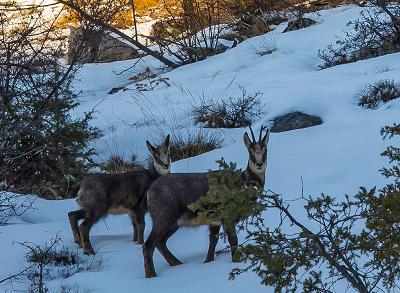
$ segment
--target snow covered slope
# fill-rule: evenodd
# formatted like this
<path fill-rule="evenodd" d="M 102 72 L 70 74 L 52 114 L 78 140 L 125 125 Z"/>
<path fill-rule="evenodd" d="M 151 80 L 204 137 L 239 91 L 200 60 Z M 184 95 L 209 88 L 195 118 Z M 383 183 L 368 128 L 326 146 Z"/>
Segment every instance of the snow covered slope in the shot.
<path fill-rule="evenodd" d="M 241 95 L 240 86 L 250 92 L 263 91 L 262 101 L 266 103 L 267 114 L 255 124 L 255 129 L 274 117 L 292 111 L 302 111 L 320 116 L 324 123 L 317 127 L 270 135 L 266 189 L 271 189 L 288 199 L 297 197 L 301 191 L 301 178 L 304 178 L 304 194 L 317 195 L 322 192 L 338 196 L 355 193 L 360 185 L 372 186 L 386 183 L 377 171 L 388 162 L 379 155 L 387 143 L 382 141 L 379 132 L 380 127 L 400 120 L 400 101 L 395 101 L 373 111 L 360 108 L 356 104 L 355 96 L 366 84 L 385 79 L 398 79 L 400 75 L 400 53 L 321 70 L 317 67 L 322 63 L 317 53 L 335 41 L 337 36 L 343 36 L 347 22 L 358 17 L 361 7 L 345 6 L 314 15 L 317 25 L 301 30 L 282 34 L 285 24 L 280 25 L 275 31 L 246 41 L 223 54 L 163 74 L 169 85 L 161 83 L 151 91 L 137 93 L 135 84 L 128 79 L 148 67 L 155 71 L 162 71 L 161 64 L 144 57 L 135 68 L 128 69 L 134 61 L 84 65 L 75 83 L 76 90 L 82 91 L 82 105 L 75 114 L 80 115 L 96 106 L 96 118 L 92 123 L 102 129 L 105 136 L 95 144 L 101 161 L 116 153 L 127 157 L 134 153 L 146 157 L 145 139 L 158 139 L 154 129 L 157 122 L 148 118 L 163 118 L 168 126 L 181 128 L 182 132 L 190 132 L 194 127 L 191 118 L 191 106 L 200 95 L 214 100 Z M 214 263 L 202 264 L 208 246 L 208 232 L 206 227 L 193 230 L 180 230 L 169 241 L 170 250 L 185 263 L 181 266 L 170 268 L 159 254 L 155 254 L 155 264 L 159 277 L 149 280 L 144 278 L 141 247 L 131 243 L 131 226 L 128 217 L 108 217 L 92 230 L 92 244 L 105 260 L 104 269 L 99 272 L 82 272 L 64 280 L 54 280 L 49 283 L 55 287 L 61 283 L 78 284 L 80 288 L 100 292 L 188 292 L 273 292 L 273 288 L 264 288 L 254 274 L 243 275 L 235 281 L 228 281 L 228 274 L 235 266 L 228 255 L 219 255 Z M 0 228 L 0 278 L 19 271 L 24 265 L 24 249 L 12 242 L 32 241 L 37 244 L 46 241 L 59 232 L 65 246 L 74 246 L 67 219 L 67 212 L 77 207 L 72 200 L 60 201 L 36 200 L 36 209 L 15 220 L 15 224 Z M 236 161 L 239 167 L 245 167 L 247 156 L 242 140 L 244 129 L 222 130 L 226 147 L 203 155 L 174 163 L 171 172 L 205 171 L 216 167 L 215 160 L 222 156 L 228 161 Z M 271 55 L 259 56 L 254 50 L 266 42 L 279 48 Z M 113 87 L 127 87 L 111 96 L 107 94 Z M 8 285 L 0 284 L 0 291 L 9 289 Z M 225 245 L 220 241 L 219 249 Z M 146 233 L 151 229 L 148 223 Z"/>

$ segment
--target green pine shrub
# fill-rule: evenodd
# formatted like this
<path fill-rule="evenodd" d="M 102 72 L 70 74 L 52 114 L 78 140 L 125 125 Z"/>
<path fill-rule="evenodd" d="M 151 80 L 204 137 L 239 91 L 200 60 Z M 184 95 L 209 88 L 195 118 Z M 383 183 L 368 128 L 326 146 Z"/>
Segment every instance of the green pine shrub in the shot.
<path fill-rule="evenodd" d="M 75 195 L 80 179 L 95 165 L 92 159 L 95 150 L 90 147 L 92 141 L 99 137 L 99 130 L 89 125 L 93 112 L 81 114 L 79 118 L 74 112 L 79 104 L 78 97 L 71 85 L 76 68 L 74 63 L 66 67 L 61 61 L 65 39 L 53 22 L 43 15 L 43 10 L 34 8 L 20 9 L 19 4 L 15 2 L 15 9 L 8 11 L 0 11 L 0 95 L 0 189 L 22 193 L 34 193 L 49 198 L 65 198 Z"/>
<path fill-rule="evenodd" d="M 388 158 L 391 164 L 380 172 L 391 182 L 379 190 L 375 187 L 370 189 L 364 187 L 354 196 L 345 196 L 343 200 L 323 194 L 315 198 L 301 195 L 300 199 L 304 205 L 306 219 L 299 218 L 290 207 L 290 203 L 284 200 L 282 196 L 270 191 L 261 196 L 265 212 L 263 217 L 258 212 L 246 224 L 246 239 L 237 252 L 238 258 L 245 263 L 243 267 L 234 269 L 230 275 L 231 280 L 244 272 L 253 271 L 258 275 L 264 285 L 274 287 L 276 292 L 333 292 L 340 281 L 358 292 L 394 291 L 400 279 L 400 260 L 398 256 L 400 241 L 400 146 L 390 146 L 381 154 Z M 384 138 L 400 136 L 400 125 L 396 124 L 392 126 L 384 127 L 381 132 Z M 276 221 L 266 223 L 265 218 L 273 213 Z"/>
<path fill-rule="evenodd" d="M 208 173 L 209 188 L 207 195 L 202 197 L 194 203 L 189 205 L 189 208 L 198 215 L 200 222 L 217 221 L 223 223 L 225 227 L 234 226 L 240 222 L 245 220 L 250 216 L 258 213 L 261 206 L 256 200 L 258 196 L 262 191 L 258 188 L 252 185 L 246 186 L 241 179 L 242 171 L 236 168 L 236 164 L 232 163 L 226 163 L 222 158 L 216 162 L 219 163 L 219 170 Z"/>

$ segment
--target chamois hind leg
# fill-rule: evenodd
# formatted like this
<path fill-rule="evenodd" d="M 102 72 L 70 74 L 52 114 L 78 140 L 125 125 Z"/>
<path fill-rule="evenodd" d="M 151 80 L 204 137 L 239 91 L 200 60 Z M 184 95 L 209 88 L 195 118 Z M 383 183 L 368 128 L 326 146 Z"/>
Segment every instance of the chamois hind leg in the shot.
<path fill-rule="evenodd" d="M 136 206 L 138 207 L 135 207 L 131 214 L 131 217 L 134 234 L 133 235 L 133 242 L 140 244 L 144 244 L 144 239 L 145 219 L 145 212 L 140 206 Z"/>
<path fill-rule="evenodd" d="M 153 228 L 143 246 L 142 247 L 144 259 L 144 265 L 146 278 L 158 277 L 155 271 L 153 260 L 153 256 L 156 245 L 157 239 L 157 233 L 156 233 L 154 228 Z"/>
<path fill-rule="evenodd" d="M 73 234 L 74 240 L 80 247 L 81 245 L 81 237 L 79 232 L 78 221 L 84 218 L 85 216 L 85 211 L 82 209 L 78 210 L 77 210 L 69 212 L 68 215 L 69 220 L 71 228 Z"/>
<path fill-rule="evenodd" d="M 209 247 L 208 251 L 207 256 L 204 262 L 206 263 L 209 262 L 214 261 L 216 245 L 217 245 L 218 241 L 219 234 L 221 226 L 219 224 L 218 226 L 210 225 L 209 227 L 210 231 L 209 238 Z"/>
<path fill-rule="evenodd" d="M 179 260 L 177 260 L 167 248 L 165 244 L 167 240 L 172 234 L 176 232 L 177 228 L 176 222 L 172 221 L 166 222 L 165 220 L 159 221 L 153 217 L 153 224 L 152 229 L 147 239 L 142 247 L 143 251 L 144 260 L 145 274 L 147 278 L 156 277 L 157 275 L 155 271 L 153 260 L 153 256 L 155 248 L 157 247 L 166 259 L 169 262 L 174 263 L 174 265 L 178 264 Z M 173 256 L 169 258 L 169 256 Z"/>
<path fill-rule="evenodd" d="M 238 245 L 238 240 L 237 236 L 236 229 L 235 227 L 224 227 L 225 233 L 226 231 L 227 236 L 231 251 L 232 261 L 232 262 L 236 262 L 239 260 L 235 257 L 235 253 L 237 249 Z"/>
<path fill-rule="evenodd" d="M 79 227 L 80 236 L 81 236 L 82 247 L 84 251 L 85 254 L 89 255 L 93 255 L 95 254 L 91 244 L 89 236 L 90 230 L 93 225 L 100 220 L 100 219 L 104 214 L 99 211 L 95 211 L 91 213 L 87 212 L 85 217 L 83 221 Z"/>
<path fill-rule="evenodd" d="M 170 266 L 174 266 L 182 264 L 182 262 L 173 255 L 168 249 L 166 244 L 168 240 L 168 239 L 180 228 L 176 225 L 171 228 L 169 232 L 167 232 L 157 245 L 157 248 L 162 255 L 168 263 Z"/>

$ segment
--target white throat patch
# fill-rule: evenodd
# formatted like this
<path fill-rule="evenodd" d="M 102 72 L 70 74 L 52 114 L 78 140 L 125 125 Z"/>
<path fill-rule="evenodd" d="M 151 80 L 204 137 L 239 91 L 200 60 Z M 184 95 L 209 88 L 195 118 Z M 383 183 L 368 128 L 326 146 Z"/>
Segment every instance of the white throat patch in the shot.
<path fill-rule="evenodd" d="M 161 165 L 160 165 L 154 161 L 154 166 L 158 174 L 163 175 L 169 174 L 170 172 L 170 167 L 166 169 L 161 167 Z"/>

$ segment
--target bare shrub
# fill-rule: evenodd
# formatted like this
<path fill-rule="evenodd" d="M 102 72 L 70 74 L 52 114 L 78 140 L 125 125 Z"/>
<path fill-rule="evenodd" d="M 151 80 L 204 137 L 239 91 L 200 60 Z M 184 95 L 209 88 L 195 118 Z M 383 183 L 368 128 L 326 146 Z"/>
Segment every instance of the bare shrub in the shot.
<path fill-rule="evenodd" d="M 309 19 L 305 18 L 304 14 L 310 11 L 310 7 L 308 7 L 304 1 L 288 0 L 269 0 L 265 1 L 255 0 L 240 0 L 236 1 L 225 1 L 227 9 L 232 16 L 237 19 L 234 28 L 238 35 L 239 39 L 244 39 L 255 36 L 261 35 L 267 33 L 283 22 L 290 20 L 287 31 L 305 27 L 310 23 Z"/>
<path fill-rule="evenodd" d="M 362 12 L 360 18 L 353 22 L 349 22 L 348 25 L 351 29 L 342 40 L 340 39 L 334 44 L 329 45 L 327 49 L 319 51 L 319 56 L 325 63 L 319 67 L 323 69 L 338 65 L 376 57 L 390 53 L 396 52 L 400 51 L 400 1 L 380 0 L 372 0 L 368 2 L 372 5 L 367 10 Z"/>
<path fill-rule="evenodd" d="M 67 285 L 63 285 L 56 291 L 51 291 L 47 285 L 47 281 L 61 278 L 66 279 L 77 273 L 84 271 L 99 271 L 103 266 L 103 261 L 101 257 L 88 258 L 79 253 L 78 249 L 73 249 L 61 246 L 61 239 L 57 233 L 55 237 L 47 242 L 40 245 L 30 242 L 17 243 L 28 250 L 26 256 L 28 263 L 24 269 L 17 273 L 0 280 L 0 284 L 7 282 L 12 283 L 16 281 L 27 284 L 27 289 L 22 292 L 36 293 L 59 292 L 76 292 L 74 293 L 82 292 L 77 285 L 73 286 Z"/>
<path fill-rule="evenodd" d="M 381 105 L 392 100 L 399 99 L 400 97 L 400 83 L 392 80 L 381 80 L 376 83 L 371 85 L 371 84 L 367 86 L 364 90 L 357 95 L 358 101 L 358 105 L 364 108 L 373 109 L 377 109 Z"/>
<path fill-rule="evenodd" d="M 263 36 L 255 42 L 251 44 L 253 50 L 257 55 L 262 56 L 269 55 L 273 53 L 278 50 L 278 45 L 277 47 L 276 39 L 272 37 L 269 37 Z"/>
<path fill-rule="evenodd" d="M 20 216 L 24 214 L 28 210 L 32 208 L 35 198 L 28 196 L 19 196 L 19 195 L 7 192 L 0 192 L 0 226 L 7 225 L 10 219 L 15 216 Z"/>
<path fill-rule="evenodd" d="M 137 161 L 137 155 L 133 154 L 130 161 L 125 161 L 122 157 L 118 155 L 114 155 L 110 156 L 110 158 L 100 166 L 103 172 L 110 174 L 117 174 L 129 172 L 145 168 L 138 162 Z"/>
<path fill-rule="evenodd" d="M 144 70 L 129 78 L 131 80 L 135 82 L 136 90 L 140 92 L 147 91 L 151 91 L 161 85 L 166 85 L 164 86 L 170 87 L 171 86 L 170 81 L 168 77 L 162 77 L 157 73 L 148 67 L 144 67 L 146 68 Z"/>
<path fill-rule="evenodd" d="M 170 87 L 169 78 L 167 77 L 160 77 L 158 76 L 147 80 L 144 82 L 139 82 L 135 84 L 136 88 L 136 90 L 140 92 L 145 91 L 151 91 L 155 89 L 161 85 L 166 85 L 164 86 Z"/>
<path fill-rule="evenodd" d="M 76 284 L 72 285 L 68 284 L 62 284 L 57 292 L 58 293 L 89 293 L 92 291 L 88 290 L 84 290 L 80 289 L 80 287 Z"/>
<path fill-rule="evenodd" d="M 163 9 L 168 12 L 168 16 L 160 20 L 153 26 L 151 34 L 151 40 L 160 46 L 162 52 L 165 51 L 179 60 L 181 64 L 190 63 L 205 59 L 208 56 L 214 55 L 221 52 L 220 45 L 220 35 L 223 29 L 221 22 L 221 14 L 222 8 L 219 0 L 176 0 L 172 5 L 163 0 Z"/>
<path fill-rule="evenodd" d="M 198 155 L 221 147 L 223 143 L 223 139 L 220 133 L 212 130 L 207 130 L 203 128 L 194 128 L 192 122 L 192 117 L 188 115 L 188 119 L 184 122 L 177 117 L 182 117 L 182 113 L 168 95 L 161 98 L 157 98 L 156 104 L 142 96 L 134 98 L 134 101 L 142 111 L 144 119 L 134 124 L 133 127 L 141 127 L 146 126 L 161 140 L 169 134 L 171 138 L 170 147 L 170 153 L 172 161 L 175 161 Z M 183 95 L 193 96 L 191 93 L 179 87 Z M 164 104 L 164 107 L 160 108 L 160 104 Z M 188 114 L 185 110 L 185 115 Z"/>
<path fill-rule="evenodd" d="M 28 250 L 27 256 L 27 261 L 31 264 L 26 271 L 25 274 L 30 283 L 29 284 L 29 292 L 36 293 L 36 292 L 40 293 L 49 292 L 45 281 L 62 278 L 67 278 L 79 272 L 86 271 L 96 271 L 101 269 L 103 264 L 102 259 L 98 257 L 90 259 L 81 255 L 77 249 L 73 249 L 61 246 L 61 239 L 57 234 L 56 237 L 48 242 L 41 245 L 27 242 L 19 243 Z"/>
<path fill-rule="evenodd" d="M 201 123 L 207 128 L 233 128 L 246 127 L 251 125 L 254 117 L 260 117 L 264 112 L 265 105 L 262 104 L 260 100 L 261 92 L 257 92 L 250 94 L 243 88 L 241 88 L 242 92 L 242 97 L 230 97 L 220 102 L 208 101 L 202 100 L 202 103 L 198 106 L 194 106 L 193 114 L 194 113 L 195 124 Z"/>
<path fill-rule="evenodd" d="M 209 133 L 202 129 L 196 129 L 196 131 L 185 135 L 181 135 L 174 133 L 171 138 L 170 150 L 171 154 L 171 158 L 173 162 L 202 154 L 211 151 L 215 149 L 221 148 L 223 142 L 219 134 L 213 133 Z"/>

